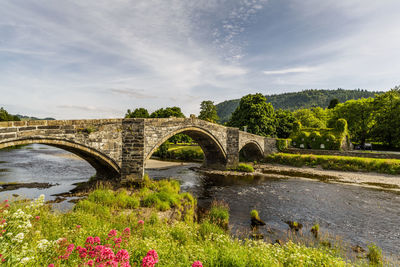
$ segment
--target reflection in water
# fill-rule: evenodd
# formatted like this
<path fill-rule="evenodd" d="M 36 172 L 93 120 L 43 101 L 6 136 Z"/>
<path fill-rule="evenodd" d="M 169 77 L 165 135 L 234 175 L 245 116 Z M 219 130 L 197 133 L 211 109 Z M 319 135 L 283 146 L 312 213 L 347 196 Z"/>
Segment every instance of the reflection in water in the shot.
<path fill-rule="evenodd" d="M 243 178 L 239 177 L 206 176 L 189 169 L 199 165 L 194 163 L 186 166 L 179 166 L 164 170 L 147 169 L 150 177 L 158 179 L 168 177 L 172 177 L 180 181 L 182 185 L 182 190 L 192 192 L 198 199 L 199 207 L 207 207 L 213 199 L 223 200 L 229 204 L 231 216 L 230 222 L 233 231 L 248 231 L 250 223 L 250 212 L 253 208 L 258 210 L 261 218 L 266 222 L 268 226 L 277 232 L 286 231 L 288 227 L 285 221 L 298 221 L 309 227 L 315 223 L 319 223 L 322 231 L 329 232 L 340 237 L 354 245 L 358 244 L 364 247 L 370 242 L 374 242 L 383 248 L 384 252 L 400 255 L 400 195 L 393 193 L 348 185 L 330 184 L 317 181 L 308 181 L 297 179 L 271 179 L 260 177 Z M 0 193 L 0 198 L 5 198 L 15 193 L 32 198 L 44 193 L 47 199 L 55 199 L 50 195 L 67 191 L 73 188 L 73 183 L 87 181 L 96 171 L 85 161 L 74 158 L 67 152 L 60 149 L 42 145 L 29 145 L 23 149 L 6 151 L 0 149 L 0 169 L 5 170 L 0 172 L 0 182 L 47 182 L 60 184 L 47 189 L 22 189 Z M 72 204 L 66 203 L 63 207 L 70 207 Z M 259 229 L 266 231 L 266 227 Z"/>

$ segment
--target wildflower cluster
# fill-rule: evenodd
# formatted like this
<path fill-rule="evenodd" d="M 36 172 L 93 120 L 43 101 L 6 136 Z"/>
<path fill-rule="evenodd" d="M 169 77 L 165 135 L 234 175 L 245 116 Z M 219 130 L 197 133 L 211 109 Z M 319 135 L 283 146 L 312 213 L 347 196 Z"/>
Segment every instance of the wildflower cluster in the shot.
<path fill-rule="evenodd" d="M 106 244 L 102 244 L 101 238 L 97 236 L 87 236 L 84 246 L 76 246 L 72 243 L 69 243 L 65 238 L 58 240 L 59 246 L 63 248 L 63 252 L 57 259 L 62 263 L 66 263 L 74 252 L 79 258 L 79 266 L 95 266 L 99 267 L 108 266 L 114 266 L 129 267 L 131 266 L 129 262 L 130 257 L 129 252 L 125 249 L 121 249 L 121 244 L 127 244 L 131 234 L 131 228 L 125 228 L 119 235 L 116 229 L 110 230 L 105 240 Z M 158 256 L 156 250 L 150 250 L 144 258 L 142 266 L 153 267 L 158 261 Z"/>
<path fill-rule="evenodd" d="M 32 248 L 27 247 L 29 243 L 26 237 L 32 235 L 33 229 L 33 225 L 41 218 L 38 215 L 39 209 L 44 203 L 44 195 L 42 195 L 37 199 L 32 201 L 27 205 L 14 211 L 10 211 L 10 205 L 7 200 L 3 201 L 0 205 L 0 258 L 2 262 L 6 262 L 9 265 L 21 264 L 24 265 L 34 260 L 35 256 L 30 251 Z M 43 251 L 52 245 L 50 242 L 42 240 L 42 242 L 38 243 L 38 250 Z"/>

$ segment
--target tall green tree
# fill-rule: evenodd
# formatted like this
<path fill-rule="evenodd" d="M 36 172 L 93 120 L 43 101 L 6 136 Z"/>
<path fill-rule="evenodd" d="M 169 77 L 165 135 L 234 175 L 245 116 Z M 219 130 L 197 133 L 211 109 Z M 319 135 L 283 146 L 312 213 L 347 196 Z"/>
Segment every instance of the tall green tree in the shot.
<path fill-rule="evenodd" d="M 215 123 L 215 122 L 219 120 L 219 118 L 217 114 L 217 110 L 216 107 L 212 101 L 202 101 L 200 107 L 200 113 L 198 118 L 204 120 Z"/>
<path fill-rule="evenodd" d="M 315 107 L 317 108 L 305 109 L 300 109 L 293 112 L 294 117 L 300 122 L 303 127 L 318 128 L 324 128 L 326 127 L 329 116 L 329 111 L 321 108 L 319 107 Z"/>
<path fill-rule="evenodd" d="M 391 147 L 400 147 L 400 87 L 398 86 L 385 93 L 381 95 L 377 95 L 373 103 L 374 113 L 373 115 L 376 122 L 373 128 L 373 137 L 376 141 L 380 141 L 387 145 Z"/>
<path fill-rule="evenodd" d="M 293 131 L 295 126 L 295 122 L 297 121 L 292 112 L 288 110 L 279 109 L 275 111 L 276 123 L 276 133 L 277 137 L 282 138 L 288 138 Z"/>
<path fill-rule="evenodd" d="M 335 98 L 331 100 L 328 106 L 328 109 L 332 109 L 336 107 L 339 103 L 339 100 L 336 98 Z"/>
<path fill-rule="evenodd" d="M 0 109 L 0 121 L 20 121 L 20 118 L 17 116 L 9 114 L 2 106 Z"/>
<path fill-rule="evenodd" d="M 150 116 L 148 110 L 144 108 L 136 108 L 133 112 L 129 109 L 128 108 L 126 115 L 125 113 L 125 118 L 149 118 Z"/>
<path fill-rule="evenodd" d="M 254 134 L 265 136 L 274 136 L 276 132 L 276 123 L 274 109 L 271 104 L 266 102 L 266 98 L 262 94 L 258 93 L 256 94 L 250 94 L 245 96 L 241 98 L 239 105 L 233 113 L 231 118 L 229 122 L 228 121 L 228 126 L 237 127 L 243 130 L 246 125 L 247 127 L 247 131 Z"/>
<path fill-rule="evenodd" d="M 364 146 L 367 138 L 369 138 L 371 130 L 374 124 L 373 115 L 373 98 L 364 98 L 357 100 L 350 100 L 344 103 L 338 104 L 332 111 L 331 120 L 330 118 L 329 126 L 333 127 L 333 126 L 337 120 L 342 118 L 346 120 L 348 124 L 349 133 L 352 140 L 359 143 Z"/>
<path fill-rule="evenodd" d="M 181 108 L 174 106 L 176 107 L 173 107 L 161 108 L 151 113 L 150 117 L 153 118 L 167 118 L 172 117 L 183 118 L 186 116 L 182 113 Z"/>

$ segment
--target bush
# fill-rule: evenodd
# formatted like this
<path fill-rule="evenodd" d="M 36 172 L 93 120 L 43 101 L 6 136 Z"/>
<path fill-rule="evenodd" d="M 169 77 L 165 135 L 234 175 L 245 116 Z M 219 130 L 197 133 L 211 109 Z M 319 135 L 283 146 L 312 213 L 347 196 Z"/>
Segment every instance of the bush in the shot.
<path fill-rule="evenodd" d="M 209 221 L 212 223 L 217 225 L 223 229 L 227 230 L 228 229 L 229 219 L 229 208 L 226 203 L 214 201 L 211 206 L 211 208 L 208 214 Z"/>
<path fill-rule="evenodd" d="M 280 138 L 276 139 L 276 144 L 277 150 L 281 152 L 282 151 L 286 150 L 291 142 L 291 139 L 278 139 Z"/>
<path fill-rule="evenodd" d="M 249 165 L 250 164 L 240 163 L 236 168 L 235 170 L 241 172 L 246 172 L 250 173 L 255 171 L 254 170 L 253 166 Z"/>
<path fill-rule="evenodd" d="M 381 266 L 383 266 L 382 251 L 379 247 L 374 244 L 370 244 L 368 247 L 368 250 L 367 257 L 372 265 Z"/>
<path fill-rule="evenodd" d="M 322 138 L 319 132 L 315 131 L 311 133 L 309 137 L 309 143 L 312 149 L 320 149 L 321 147 L 322 142 Z"/>
<path fill-rule="evenodd" d="M 344 119 L 338 119 L 335 124 L 335 131 L 337 131 L 339 133 L 347 133 L 347 131 L 348 125 L 346 120 Z"/>
<path fill-rule="evenodd" d="M 259 215 L 257 210 L 252 210 L 250 214 L 251 216 L 251 218 L 258 219 L 259 219 Z"/>

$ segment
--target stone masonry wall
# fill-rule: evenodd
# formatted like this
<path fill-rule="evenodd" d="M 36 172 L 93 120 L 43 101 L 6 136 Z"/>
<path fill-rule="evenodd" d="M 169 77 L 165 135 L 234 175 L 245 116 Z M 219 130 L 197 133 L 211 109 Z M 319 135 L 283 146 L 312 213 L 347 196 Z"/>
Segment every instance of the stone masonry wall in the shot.
<path fill-rule="evenodd" d="M 62 147 L 69 147 L 73 150 L 81 149 L 85 153 L 90 153 L 90 151 L 96 151 L 98 154 L 116 165 L 115 167 L 120 168 L 122 161 L 122 119 L 101 119 L 99 120 L 56 120 L 4 122 L 0 122 L 0 148 L 6 147 L 12 145 L 39 143 L 53 144 Z"/>

